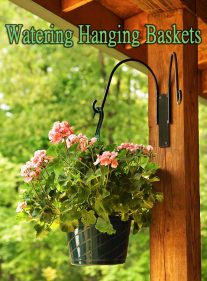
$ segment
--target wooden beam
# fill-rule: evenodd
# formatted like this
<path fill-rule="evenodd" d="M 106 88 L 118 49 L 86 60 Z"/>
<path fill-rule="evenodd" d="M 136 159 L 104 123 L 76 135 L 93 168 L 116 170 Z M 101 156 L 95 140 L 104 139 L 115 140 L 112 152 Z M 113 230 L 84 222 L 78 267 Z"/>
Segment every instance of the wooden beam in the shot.
<path fill-rule="evenodd" d="M 200 19 L 198 21 L 198 26 L 201 31 L 202 38 L 202 42 L 198 47 L 199 52 L 198 53 L 198 59 L 199 69 L 206 69 L 207 67 L 207 24 Z"/>
<path fill-rule="evenodd" d="M 207 23 L 207 1 L 205 0 L 197 0 L 196 3 L 196 13 L 199 18 L 206 23 Z"/>
<path fill-rule="evenodd" d="M 59 0 L 48 1 L 42 0 L 34 0 L 34 2 L 41 6 L 45 9 L 51 12 L 57 16 L 63 19 L 76 28 L 80 23 L 84 24 L 91 24 L 91 29 L 102 30 L 118 30 L 118 25 L 124 26 L 123 22 L 120 18 L 110 11 L 104 7 L 98 2 L 94 1 L 69 12 L 70 13 L 65 13 L 61 10 Z M 120 55 L 116 58 L 123 59 L 127 57 L 135 58 L 139 58 L 145 62 L 147 61 L 147 48 L 144 44 L 140 47 L 126 50 L 124 45 L 117 45 L 116 49 L 107 47 L 102 45 L 95 45 L 100 49 L 102 49 L 113 56 L 114 56 L 117 50 Z M 146 69 L 141 65 L 136 63 L 134 64 L 132 63 L 133 66 L 138 67 L 140 71 L 146 72 Z M 19 0 L 11 0 L 14 1 L 21 1 Z"/>
<path fill-rule="evenodd" d="M 110 1 L 112 0 L 99 0 L 102 5 L 114 13 L 114 14 L 118 15 L 121 19 L 125 19 L 142 12 L 138 5 L 135 2 L 134 4 L 134 0 L 130 0 L 124 1 L 116 0 Z"/>
<path fill-rule="evenodd" d="M 153 13 L 168 11 L 181 8 L 185 8 L 192 13 L 197 15 L 202 20 L 207 23 L 207 1 L 205 0 L 199 0 L 195 1 L 189 0 L 167 0 L 169 1 L 161 0 L 131 0 L 134 4 L 135 5 L 144 11 L 150 14 Z"/>
<path fill-rule="evenodd" d="M 205 0 L 197 0 L 196 2 L 191 0 L 167 0 L 169 1 L 163 0 L 130 0 L 126 1 L 116 0 L 110 1 L 112 0 L 99 0 L 105 7 L 112 11 L 117 15 L 124 19 L 131 17 L 141 12 L 140 9 L 145 12 L 149 14 L 153 13 L 157 13 L 181 8 L 185 8 L 192 13 L 197 15 L 202 20 L 207 23 L 207 1 Z"/>
<path fill-rule="evenodd" d="M 141 32 L 140 35 L 139 41 L 140 41 L 142 45 L 146 40 L 146 34 L 145 25 L 147 22 L 147 14 L 143 12 L 124 20 L 124 29 L 126 30 L 130 30 L 132 32 L 134 30 L 139 30 Z M 126 49 L 131 49 L 132 47 L 131 45 L 127 44 L 126 47 Z"/>
<path fill-rule="evenodd" d="M 62 8 L 63 12 L 68 12 L 73 10 L 88 3 L 92 1 L 95 1 L 93 0 L 62 0 Z"/>
<path fill-rule="evenodd" d="M 202 71 L 200 69 L 199 73 L 199 95 L 204 98 L 207 99 L 207 69 L 206 69 Z"/>
<path fill-rule="evenodd" d="M 195 6 L 194 1 L 188 0 L 167 0 L 169 1 L 161 0 L 133 0 L 134 4 L 138 5 L 142 10 L 150 14 L 153 13 L 161 12 L 166 11 L 182 8 L 184 6 L 185 6 L 192 11 L 193 9 L 195 12 Z"/>
<path fill-rule="evenodd" d="M 158 139 L 158 128 L 156 124 L 156 103 L 154 82 L 149 75 L 149 134 L 150 144 L 155 147 L 156 159 L 161 168 L 160 175 L 161 181 L 158 189 L 164 192 L 164 202 L 156 206 L 153 212 L 152 224 L 150 230 L 151 266 L 151 281 L 201 281 L 200 233 L 200 214 L 199 181 L 198 116 L 198 79 L 197 75 L 198 63 L 197 45 L 148 45 L 148 62 L 150 66 L 154 70 L 159 82 L 161 93 L 167 93 L 167 86 L 170 56 L 173 51 L 177 54 L 179 70 L 179 84 L 183 94 L 182 103 L 177 106 L 175 95 L 175 90 L 174 69 L 172 73 L 172 95 L 171 99 L 172 117 L 170 144 L 170 148 L 159 148 Z M 149 22 L 156 25 L 158 29 L 164 29 L 172 24 L 176 24 L 179 29 L 197 28 L 197 18 L 192 14 L 183 9 L 149 16 Z"/>

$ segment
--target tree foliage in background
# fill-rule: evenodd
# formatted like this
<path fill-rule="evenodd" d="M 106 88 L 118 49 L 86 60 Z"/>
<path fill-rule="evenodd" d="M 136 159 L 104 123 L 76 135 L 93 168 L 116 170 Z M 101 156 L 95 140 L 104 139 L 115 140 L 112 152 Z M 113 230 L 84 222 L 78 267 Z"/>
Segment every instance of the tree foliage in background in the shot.
<path fill-rule="evenodd" d="M 70 49 L 59 46 L 44 45 L 38 46 L 9 45 L 4 25 L 6 23 L 23 23 L 25 28 L 35 27 L 44 29 L 49 27 L 48 23 L 6 1 L 2 0 L 0 6 L 0 78 L 0 118 L 1 126 L 0 149 L 0 274 L 0 281 L 64 281 L 68 280 L 85 281 L 122 281 L 149 281 L 149 238 L 148 229 L 135 236 L 131 237 L 127 264 L 118 266 L 90 267 L 83 268 L 71 266 L 69 262 L 66 237 L 62 232 L 55 231 L 46 237 L 35 238 L 35 233 L 32 225 L 20 222 L 16 219 L 15 210 L 19 191 L 21 194 L 19 171 L 20 166 L 31 157 L 34 150 L 41 149 L 47 149 L 48 144 L 47 133 L 54 121 L 59 120 L 66 120 L 73 124 L 76 131 L 80 131 L 93 138 L 98 118 L 93 119 L 91 106 L 94 99 L 98 99 L 98 104 L 101 104 L 108 77 L 116 61 L 91 47 L 77 45 Z M 109 143 L 126 141 L 147 144 L 148 136 L 147 109 L 147 80 L 144 75 L 124 65 L 116 74 L 112 83 L 105 109 L 105 118 L 101 134 L 102 140 Z M 207 148 L 205 140 L 207 136 L 206 115 L 205 105 L 201 104 L 200 109 L 200 140 L 201 182 L 201 203 L 203 258 L 203 279 L 207 272 L 207 218 L 205 214 L 207 210 L 207 204 L 204 199 L 207 192 L 207 177 L 205 172 L 207 168 Z"/>

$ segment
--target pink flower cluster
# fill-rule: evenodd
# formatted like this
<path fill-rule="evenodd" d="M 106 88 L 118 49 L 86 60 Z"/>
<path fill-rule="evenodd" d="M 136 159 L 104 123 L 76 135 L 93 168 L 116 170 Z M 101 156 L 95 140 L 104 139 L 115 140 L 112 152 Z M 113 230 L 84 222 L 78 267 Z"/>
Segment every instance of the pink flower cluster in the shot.
<path fill-rule="evenodd" d="M 102 155 L 97 155 L 97 159 L 94 163 L 94 165 L 98 165 L 99 164 L 103 166 L 107 166 L 111 165 L 112 168 L 117 168 L 118 164 L 118 162 L 116 158 L 116 157 L 118 154 L 119 153 L 112 151 L 114 152 L 106 151 L 101 154 Z"/>
<path fill-rule="evenodd" d="M 143 152 L 144 154 L 148 154 L 153 152 L 153 147 L 150 145 L 146 145 L 148 146 L 143 147 Z"/>
<path fill-rule="evenodd" d="M 31 160 L 35 168 L 42 167 L 44 167 L 51 159 L 52 158 L 46 155 L 46 150 L 38 150 L 34 153 L 34 157 Z"/>
<path fill-rule="evenodd" d="M 41 172 L 41 168 L 44 168 L 47 163 L 51 160 L 51 157 L 48 157 L 45 150 L 39 150 L 34 153 L 34 157 L 24 165 L 22 166 L 21 171 L 21 176 L 25 177 L 24 178 L 24 181 L 28 183 L 35 179 L 38 179 L 40 176 Z"/>
<path fill-rule="evenodd" d="M 140 145 L 131 143 L 122 143 L 121 145 L 117 147 L 118 152 L 119 151 L 124 149 L 127 150 L 128 150 L 132 153 L 134 153 L 138 150 L 142 150 L 144 154 L 147 154 L 153 151 L 153 147 L 149 145 L 145 147 L 144 145 Z"/>
<path fill-rule="evenodd" d="M 27 203 L 25 202 L 18 202 L 18 204 L 16 210 L 17 213 L 21 212 L 27 207 Z"/>
<path fill-rule="evenodd" d="M 41 173 L 41 169 L 39 168 L 35 168 L 33 163 L 31 162 L 33 161 L 27 161 L 29 162 L 25 162 L 27 163 L 21 167 L 21 176 L 24 177 L 24 181 L 28 183 L 35 179 L 38 179 Z"/>
<path fill-rule="evenodd" d="M 118 152 L 119 151 L 124 149 L 127 150 L 128 150 L 133 153 L 134 153 L 138 150 L 139 150 L 143 149 L 143 145 L 139 145 L 131 143 L 122 143 L 121 145 L 117 147 Z"/>
<path fill-rule="evenodd" d="M 76 134 L 72 134 L 67 138 L 66 142 L 67 146 L 67 148 L 70 148 L 73 144 L 78 143 L 80 144 L 78 146 L 81 151 L 83 151 L 87 150 L 87 148 L 93 145 L 97 140 L 95 137 L 89 140 L 85 135 L 81 134 L 75 135 Z"/>
<path fill-rule="evenodd" d="M 59 143 L 65 138 L 73 134 L 73 131 L 69 124 L 65 121 L 61 122 L 57 121 L 58 122 L 55 122 L 52 128 L 49 132 L 49 138 L 50 142 L 57 144 Z"/>

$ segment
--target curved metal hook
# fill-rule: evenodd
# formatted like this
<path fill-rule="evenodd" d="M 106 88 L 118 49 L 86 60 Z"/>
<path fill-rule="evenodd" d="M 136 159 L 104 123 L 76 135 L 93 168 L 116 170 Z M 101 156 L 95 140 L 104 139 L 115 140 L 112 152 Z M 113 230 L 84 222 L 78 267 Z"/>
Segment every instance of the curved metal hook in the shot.
<path fill-rule="evenodd" d="M 175 75 L 176 93 L 176 101 L 178 105 L 181 104 L 182 100 L 182 92 L 179 88 L 178 70 L 178 67 L 177 56 L 175 52 L 173 52 L 173 54 L 171 56 L 169 69 L 168 84 L 168 106 L 169 110 L 171 107 L 170 108 L 171 86 L 171 80 L 172 66 L 173 60 L 174 58 Z M 171 118 L 170 109 L 168 112 L 168 121 L 169 123 L 171 122 Z"/>
<path fill-rule="evenodd" d="M 94 113 L 94 118 L 97 113 L 99 114 L 99 119 L 95 135 L 97 139 L 100 139 L 100 132 L 104 117 L 104 108 L 106 100 L 109 90 L 113 76 L 117 68 L 121 65 L 127 62 L 134 61 L 140 63 L 146 67 L 152 75 L 154 79 L 155 83 L 156 93 L 156 106 L 157 124 L 159 124 L 159 113 L 158 109 L 159 103 L 159 88 L 157 79 L 153 71 L 147 64 L 140 60 L 134 59 L 125 59 L 117 64 L 113 69 L 110 75 L 108 83 L 106 88 L 104 97 L 102 103 L 101 107 L 96 107 L 97 100 L 94 100 L 93 105 L 92 105 Z"/>
<path fill-rule="evenodd" d="M 97 102 L 97 100 L 94 100 L 93 105 L 92 105 L 94 113 L 93 117 L 93 119 L 98 112 L 99 116 L 99 119 L 96 130 L 95 137 L 98 139 L 100 139 L 100 132 L 104 117 L 104 112 L 102 107 L 97 107 L 95 106 Z"/>

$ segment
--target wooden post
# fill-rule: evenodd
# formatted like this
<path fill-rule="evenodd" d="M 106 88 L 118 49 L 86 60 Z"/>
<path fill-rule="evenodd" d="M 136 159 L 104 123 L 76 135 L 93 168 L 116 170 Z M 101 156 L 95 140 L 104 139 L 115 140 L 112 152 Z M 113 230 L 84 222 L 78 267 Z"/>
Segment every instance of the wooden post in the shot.
<path fill-rule="evenodd" d="M 198 68 L 197 64 L 198 58 L 197 49 L 196 45 L 186 45 L 182 44 L 168 45 L 160 44 L 162 45 L 148 45 L 148 62 L 150 67 L 154 70 L 159 82 L 160 89 L 162 93 L 167 93 L 167 86 L 170 55 L 174 50 L 177 54 L 179 70 L 179 78 L 180 88 L 183 93 L 183 99 L 181 105 L 176 105 L 175 86 L 172 87 L 172 123 L 170 127 L 171 133 L 171 146 L 168 148 L 159 148 L 158 141 L 158 131 L 156 123 L 156 113 L 155 109 L 156 103 L 154 85 L 149 75 L 149 115 L 150 143 L 154 146 L 157 153 L 156 160 L 161 165 L 161 189 L 164 193 L 164 201 L 161 205 L 157 206 L 153 212 L 153 221 L 150 232 L 151 256 L 151 281 L 201 281 L 200 234 L 199 173 L 198 130 Z M 195 15 L 181 9 L 149 16 L 149 23 L 156 25 L 157 29 L 170 29 L 172 24 L 176 24 L 178 29 L 184 29 L 197 28 L 197 21 Z M 172 82 L 174 85 L 174 71 L 173 69 Z"/>

